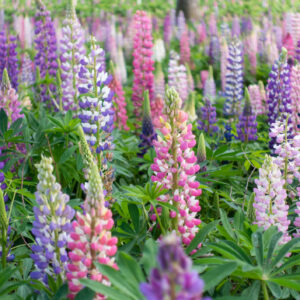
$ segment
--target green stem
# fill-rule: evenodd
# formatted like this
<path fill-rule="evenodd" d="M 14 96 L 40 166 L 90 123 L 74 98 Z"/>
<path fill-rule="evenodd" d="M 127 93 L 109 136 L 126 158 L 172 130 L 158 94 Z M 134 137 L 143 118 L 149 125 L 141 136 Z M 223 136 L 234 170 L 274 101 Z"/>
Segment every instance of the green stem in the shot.
<path fill-rule="evenodd" d="M 269 300 L 270 299 L 269 296 L 267 288 L 266 283 L 265 281 L 262 281 L 262 287 L 264 298 L 264 300 Z"/>

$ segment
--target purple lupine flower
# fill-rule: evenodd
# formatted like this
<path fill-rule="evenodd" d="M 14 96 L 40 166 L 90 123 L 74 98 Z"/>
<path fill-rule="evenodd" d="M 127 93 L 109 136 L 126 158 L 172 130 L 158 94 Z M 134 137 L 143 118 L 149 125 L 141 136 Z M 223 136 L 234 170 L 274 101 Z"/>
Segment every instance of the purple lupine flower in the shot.
<path fill-rule="evenodd" d="M 12 35 L 8 35 L 5 31 L 1 31 L 3 32 L 0 32 L 0 80 L 2 80 L 2 75 L 5 68 L 6 68 L 13 88 L 17 90 L 18 84 L 18 62 L 16 49 L 17 47 L 16 37 Z"/>
<path fill-rule="evenodd" d="M 220 44 L 219 39 L 217 35 L 212 35 L 214 36 L 211 36 L 209 47 L 208 54 L 210 58 L 210 60 L 212 64 L 216 64 L 219 61 L 220 57 Z"/>
<path fill-rule="evenodd" d="M 142 132 L 140 136 L 141 141 L 139 145 L 140 151 L 138 155 L 142 157 L 147 151 L 149 149 L 154 146 L 153 145 L 153 141 L 157 139 L 157 135 L 154 129 L 153 124 L 151 118 L 151 113 L 149 97 L 148 91 L 145 92 L 145 97 L 143 110 L 144 114 L 143 113 L 142 128 Z"/>
<path fill-rule="evenodd" d="M 209 99 L 210 98 L 205 98 L 205 103 L 203 107 L 201 107 L 201 116 L 199 121 L 198 122 L 198 127 L 196 127 L 200 130 L 203 130 L 210 135 L 217 132 L 218 130 L 218 126 L 216 126 L 216 121 L 217 123 L 216 116 L 216 108 L 213 106 L 212 105 Z"/>
<path fill-rule="evenodd" d="M 240 21 L 239 17 L 235 15 L 232 20 L 232 32 L 231 30 L 232 37 L 237 37 L 237 39 L 240 35 L 241 31 L 240 25 Z"/>
<path fill-rule="evenodd" d="M 205 96 L 203 97 L 209 98 L 210 101 L 215 102 L 216 98 L 216 87 L 213 75 L 213 69 L 211 65 L 209 68 L 209 75 L 206 81 L 205 80 L 203 95 Z"/>
<path fill-rule="evenodd" d="M 2 173 L 3 168 L 4 170 L 5 162 L 0 160 L 0 185 L 1 193 L 2 191 L 3 199 L 4 200 L 3 207 L 5 205 L 5 207 L 6 208 L 2 207 L 7 212 L 9 209 L 7 205 L 4 204 L 5 203 L 8 201 L 8 196 L 5 192 L 7 186 L 5 182 L 5 176 L 3 172 Z M 6 240 L 6 250 L 5 248 L 6 254 L 6 259 L 7 261 L 11 261 L 13 260 L 15 256 L 14 255 L 10 253 L 13 243 L 11 239 L 11 228 L 8 223 L 6 234 L 7 239 Z M 2 257 L 2 246 L 0 242 L 0 257 Z M 1 159 L 2 154 L 2 150 L 0 147 L 0 159 Z M 2 214 L 1 217 L 2 218 L 3 218 Z M 0 199 L 1 202 L 2 200 L 2 199 Z"/>
<path fill-rule="evenodd" d="M 269 75 L 268 83 L 267 88 L 267 99 L 268 111 L 269 127 L 279 119 L 285 118 L 287 115 L 292 113 L 291 85 L 290 74 L 291 76 L 291 67 L 287 61 L 287 50 L 284 48 L 282 48 L 282 52 L 279 59 L 275 62 Z M 270 149 L 272 149 L 276 141 L 276 137 L 272 137 L 270 143 Z M 289 137 L 292 137 L 292 132 L 291 130 Z M 289 125 L 291 122 L 290 117 L 289 119 Z"/>
<path fill-rule="evenodd" d="M 224 133 L 224 137 L 227 142 L 230 142 L 234 136 L 232 133 L 232 128 L 230 124 L 226 124 L 225 127 Z"/>
<path fill-rule="evenodd" d="M 187 300 L 195 299 L 200 300 L 207 300 L 211 298 L 202 298 L 204 283 L 202 279 L 200 279 L 197 272 L 192 270 L 192 261 L 185 253 L 178 238 L 174 232 L 161 241 L 157 258 L 158 262 L 158 268 L 154 268 L 151 272 L 149 283 L 142 283 L 140 286 L 141 291 L 147 300 L 156 300 L 167 299 L 174 300 L 178 299 Z"/>
<path fill-rule="evenodd" d="M 238 137 L 241 141 L 246 143 L 257 139 L 257 127 L 256 116 L 252 111 L 252 109 L 250 101 L 250 97 L 247 87 L 245 90 L 245 103 L 243 111 L 239 118 L 239 121 L 237 125 L 237 129 Z"/>
<path fill-rule="evenodd" d="M 105 150 L 108 150 L 113 148 L 112 138 L 111 133 L 113 129 L 114 113 L 112 102 L 113 93 L 108 86 L 112 79 L 112 76 L 107 74 L 104 70 L 102 62 L 102 57 L 105 55 L 104 50 L 95 44 L 96 40 L 92 37 L 91 42 L 91 52 L 88 57 L 82 56 L 80 63 L 81 65 L 79 73 L 80 83 L 78 89 L 80 94 L 79 99 L 79 104 L 80 110 L 79 115 L 86 138 L 94 153 L 100 153 Z"/>
<path fill-rule="evenodd" d="M 172 33 L 171 18 L 170 14 L 167 14 L 164 19 L 164 23 L 163 27 L 164 31 L 164 39 L 165 43 L 169 46 L 172 38 Z"/>
<path fill-rule="evenodd" d="M 224 114 L 230 116 L 235 116 L 239 114 L 240 110 L 241 102 L 243 98 L 243 59 L 242 46 L 239 40 L 233 39 L 229 46 L 228 61 L 227 65 L 226 80 L 226 85 L 225 90 L 226 100 L 224 106 Z"/>
<path fill-rule="evenodd" d="M 37 0 L 38 8 L 37 12 L 35 16 L 35 48 L 37 52 L 35 58 L 35 63 L 36 67 L 39 67 L 40 75 L 41 79 L 45 79 L 47 75 L 53 80 L 55 80 L 58 66 L 57 61 L 57 53 L 56 55 L 57 47 L 56 35 L 55 31 L 54 24 L 51 18 L 50 13 L 42 2 L 41 0 Z M 47 102 L 55 96 L 56 88 L 54 83 L 50 83 L 46 84 L 41 84 L 41 99 L 43 102 Z"/>
<path fill-rule="evenodd" d="M 30 255 L 34 261 L 36 269 L 31 274 L 32 279 L 42 280 L 46 285 L 48 282 L 48 275 L 57 277 L 60 276 L 64 279 L 68 258 L 66 247 L 72 227 L 70 222 L 74 216 L 75 212 L 68 204 L 69 196 L 62 193 L 60 184 L 56 182 L 53 171 L 52 159 L 42 156 L 40 163 L 36 165 L 38 172 L 38 177 L 39 181 L 35 195 L 36 201 L 38 205 L 33 208 L 35 217 L 33 224 L 32 232 L 35 237 L 35 243 L 32 247 L 33 254 Z"/>
<path fill-rule="evenodd" d="M 22 62 L 21 70 L 20 83 L 26 87 L 27 87 L 33 84 L 34 82 L 34 77 L 33 64 L 27 52 L 26 54 L 25 52 Z"/>
<path fill-rule="evenodd" d="M 61 86 L 63 94 L 62 101 L 64 111 L 73 110 L 78 110 L 78 102 L 77 89 L 79 81 L 78 75 L 80 67 L 80 60 L 82 55 L 85 55 L 85 49 L 84 42 L 85 44 L 84 32 L 78 20 L 76 14 L 75 9 L 73 6 L 71 9 L 71 15 L 64 21 L 64 25 L 62 29 L 62 39 L 60 45 L 61 54 L 60 58 L 61 62 L 61 76 L 62 82 Z"/>
<path fill-rule="evenodd" d="M 241 33 L 246 35 L 250 33 L 251 33 L 251 32 L 253 28 L 252 20 L 251 17 L 242 17 L 241 26 Z"/>
<path fill-rule="evenodd" d="M 180 11 L 177 18 L 177 33 L 176 35 L 179 40 L 181 39 L 181 35 L 183 34 L 186 29 L 186 24 L 185 17 L 183 11 Z"/>

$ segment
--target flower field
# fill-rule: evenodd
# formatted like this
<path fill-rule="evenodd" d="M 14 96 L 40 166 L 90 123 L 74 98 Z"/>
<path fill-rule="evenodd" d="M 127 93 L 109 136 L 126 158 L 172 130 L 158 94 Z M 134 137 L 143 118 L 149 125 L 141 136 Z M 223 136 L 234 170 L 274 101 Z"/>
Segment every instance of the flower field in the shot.
<path fill-rule="evenodd" d="M 300 1 L 269 0 L 76 0 L 1 0 L 0 5 L 0 300 L 224 300 L 247 300 L 300 299 Z"/>

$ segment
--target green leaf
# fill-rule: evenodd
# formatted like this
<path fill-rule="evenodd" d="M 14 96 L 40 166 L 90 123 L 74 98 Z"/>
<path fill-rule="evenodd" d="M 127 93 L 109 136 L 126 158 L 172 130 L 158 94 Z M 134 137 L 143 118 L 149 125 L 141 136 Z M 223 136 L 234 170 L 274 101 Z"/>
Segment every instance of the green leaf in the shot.
<path fill-rule="evenodd" d="M 226 231 L 232 239 L 234 242 L 236 239 L 236 238 L 233 230 L 227 217 L 226 212 L 222 209 L 220 209 L 220 213 L 221 219 L 223 226 L 224 227 Z"/>
<path fill-rule="evenodd" d="M 252 300 L 258 300 L 259 298 L 261 286 L 261 282 L 259 280 L 255 280 L 250 287 L 246 288 L 242 293 L 242 296 L 246 296 L 250 298 Z"/>
<path fill-rule="evenodd" d="M 75 146 L 71 146 L 73 147 L 67 149 L 61 156 L 59 162 L 59 164 L 62 164 L 69 160 L 78 147 L 76 144 Z"/>
<path fill-rule="evenodd" d="M 148 239 L 145 244 L 145 247 L 143 252 L 143 256 L 140 261 L 140 263 L 143 267 L 148 276 L 149 276 L 150 272 L 156 265 L 156 259 L 158 250 L 158 246 L 157 242 L 152 239 Z"/>
<path fill-rule="evenodd" d="M 139 223 L 140 225 L 139 218 L 139 210 L 137 206 L 133 204 L 129 204 L 128 206 L 128 210 L 133 224 L 134 226 L 135 232 L 139 232 Z"/>
<path fill-rule="evenodd" d="M 53 297 L 53 299 L 51 300 L 62 300 L 66 299 L 68 292 L 68 284 L 66 283 L 62 285 Z M 87 300 L 87 298 L 84 299 Z"/>
<path fill-rule="evenodd" d="M 283 234 L 282 232 L 278 232 L 274 235 L 273 235 L 268 246 L 268 250 L 266 259 L 265 264 L 265 266 L 268 271 L 271 265 L 271 262 L 273 254 L 276 248 L 279 241 Z"/>
<path fill-rule="evenodd" d="M 300 254 L 291 257 L 286 261 L 271 274 L 273 276 L 293 266 L 300 265 Z"/>
<path fill-rule="evenodd" d="M 263 243 L 262 234 L 260 231 L 256 231 L 252 236 L 252 241 L 254 248 L 258 265 L 262 267 L 264 263 L 264 255 L 263 257 L 264 250 Z"/>
<path fill-rule="evenodd" d="M 87 287 L 84 288 L 76 295 L 75 300 L 93 300 L 95 296 L 95 292 L 89 288 Z"/>
<path fill-rule="evenodd" d="M 205 238 L 210 231 L 215 228 L 219 221 L 214 221 L 210 223 L 201 228 L 196 235 L 192 241 L 186 249 L 185 252 L 188 254 L 198 246 Z"/>
<path fill-rule="evenodd" d="M 234 262 L 230 262 L 223 265 L 218 266 L 206 272 L 202 277 L 205 283 L 204 291 L 207 291 L 212 288 L 219 284 L 220 282 L 235 271 L 238 265 Z"/>
<path fill-rule="evenodd" d="M 3 108 L 2 110 L 1 108 L 0 113 L 0 134 L 1 132 L 4 136 L 4 134 L 7 130 L 8 126 L 8 118 Z"/>
<path fill-rule="evenodd" d="M 266 283 L 272 294 L 275 298 L 280 299 L 282 294 L 282 289 L 281 291 L 280 285 L 276 284 L 278 283 L 267 281 Z"/>
<path fill-rule="evenodd" d="M 281 286 L 287 287 L 291 289 L 293 289 L 297 291 L 300 291 L 300 287 L 299 280 L 297 281 L 288 279 L 280 278 L 270 278 L 269 281 L 274 282 L 280 285 Z"/>

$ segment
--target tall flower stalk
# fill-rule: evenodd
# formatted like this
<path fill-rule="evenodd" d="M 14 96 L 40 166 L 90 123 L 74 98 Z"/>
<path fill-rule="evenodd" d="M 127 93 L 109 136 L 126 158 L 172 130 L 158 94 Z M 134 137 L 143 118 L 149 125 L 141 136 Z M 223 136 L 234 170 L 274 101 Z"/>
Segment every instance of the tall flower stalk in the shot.
<path fill-rule="evenodd" d="M 198 231 L 198 225 L 202 222 L 197 218 L 197 214 L 200 210 L 199 202 L 197 198 L 201 193 L 201 189 L 199 189 L 199 182 L 196 181 L 195 174 L 199 171 L 200 167 L 196 164 L 197 159 L 192 149 L 196 144 L 195 137 L 192 132 L 192 125 L 187 123 L 188 115 L 180 109 L 182 102 L 177 92 L 173 89 L 168 89 L 166 93 L 166 106 L 165 110 L 166 120 L 161 117 L 159 129 L 162 135 L 158 135 L 158 140 L 154 142 L 156 156 L 154 163 L 151 167 L 154 172 L 151 181 L 160 183 L 170 193 L 160 196 L 158 200 L 163 202 L 167 202 L 177 208 L 179 213 L 174 210 L 169 211 L 171 220 L 170 229 L 176 230 L 182 237 L 182 241 L 186 246 L 192 241 Z M 155 220 L 157 216 L 153 215 L 152 219 Z"/>

